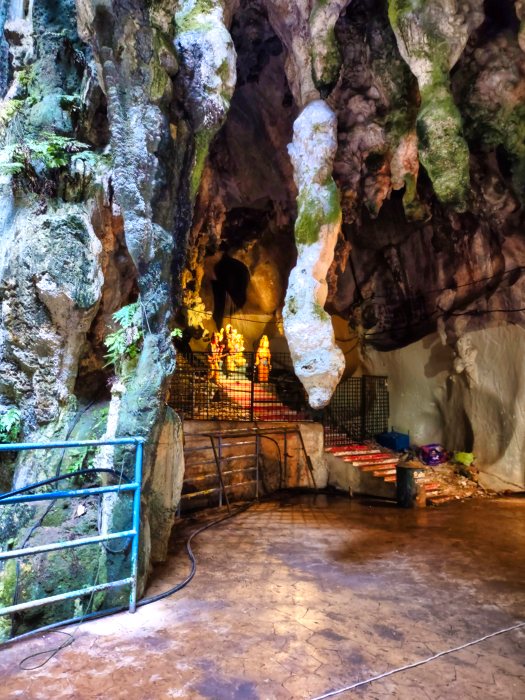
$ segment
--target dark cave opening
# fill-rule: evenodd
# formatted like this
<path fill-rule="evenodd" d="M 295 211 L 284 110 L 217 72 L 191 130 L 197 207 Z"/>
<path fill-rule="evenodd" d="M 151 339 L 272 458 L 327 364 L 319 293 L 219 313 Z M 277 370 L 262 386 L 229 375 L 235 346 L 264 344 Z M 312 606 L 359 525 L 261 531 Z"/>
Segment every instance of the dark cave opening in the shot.
<path fill-rule="evenodd" d="M 269 21 L 263 3 L 242 1 L 230 29 L 237 54 L 237 83 L 225 122 L 212 143 L 196 207 L 190 239 L 194 243 L 188 258 L 193 269 L 193 281 L 186 281 L 186 289 L 200 294 L 206 308 L 212 310 L 211 320 L 220 328 L 226 313 L 238 310 L 240 315 L 279 313 L 282 306 L 289 272 L 295 263 L 296 252 L 293 232 L 296 209 L 292 168 L 286 146 L 291 142 L 293 124 L 298 112 L 288 85 L 284 68 L 285 50 Z M 208 323 L 210 333 L 214 328 Z"/>
<path fill-rule="evenodd" d="M 247 297 L 247 289 L 250 278 L 250 274 L 248 268 L 241 262 L 225 254 L 214 267 L 216 279 L 212 280 L 212 285 L 214 301 L 214 307 L 213 318 L 218 327 L 222 324 L 225 313 L 227 296 L 229 296 L 233 304 L 233 310 L 240 309 L 245 305 Z"/>

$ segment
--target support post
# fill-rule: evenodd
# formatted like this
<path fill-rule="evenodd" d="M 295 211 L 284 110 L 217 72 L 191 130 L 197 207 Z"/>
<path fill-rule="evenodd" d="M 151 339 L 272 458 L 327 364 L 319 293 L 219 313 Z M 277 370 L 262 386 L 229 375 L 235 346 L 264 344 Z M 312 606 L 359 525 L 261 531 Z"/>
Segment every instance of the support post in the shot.
<path fill-rule="evenodd" d="M 144 438 L 137 438 L 136 444 L 135 465 L 135 489 L 133 499 L 133 529 L 135 533 L 132 540 L 131 555 L 131 581 L 129 612 L 133 613 L 136 611 L 137 591 L 138 565 L 139 542 L 140 522 L 141 489 L 142 479 L 143 455 Z"/>
<path fill-rule="evenodd" d="M 256 480 L 255 499 L 259 499 L 259 471 L 260 449 L 260 437 L 257 432 L 255 436 L 256 438 L 255 446 L 256 448 Z"/>

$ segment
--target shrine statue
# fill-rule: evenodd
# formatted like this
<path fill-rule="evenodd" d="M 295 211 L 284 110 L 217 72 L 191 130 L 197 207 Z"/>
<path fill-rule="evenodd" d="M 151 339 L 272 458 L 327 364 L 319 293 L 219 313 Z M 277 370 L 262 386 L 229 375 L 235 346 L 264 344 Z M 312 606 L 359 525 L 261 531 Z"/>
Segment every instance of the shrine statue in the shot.
<path fill-rule="evenodd" d="M 220 333 L 214 332 L 212 335 L 208 352 L 207 360 L 209 365 L 208 378 L 213 381 L 217 382 L 219 379 L 220 372 L 222 365 L 222 361 L 223 347 L 221 342 Z"/>
<path fill-rule="evenodd" d="M 224 331 L 221 329 L 223 336 L 223 354 L 225 357 L 225 371 L 227 375 L 233 373 L 236 368 L 236 364 L 235 360 L 236 356 L 235 343 L 235 333 L 236 333 L 231 324 L 227 324 L 224 329 Z"/>
<path fill-rule="evenodd" d="M 244 356 L 244 352 L 245 348 L 244 341 L 242 334 L 234 329 L 233 334 L 233 342 L 235 354 L 235 366 L 245 372 L 246 366 L 246 360 Z"/>
<path fill-rule="evenodd" d="M 257 369 L 257 377 L 259 382 L 268 382 L 271 369 L 271 356 L 268 337 L 264 334 L 260 340 L 258 348 L 256 352 L 255 361 L 255 366 Z"/>

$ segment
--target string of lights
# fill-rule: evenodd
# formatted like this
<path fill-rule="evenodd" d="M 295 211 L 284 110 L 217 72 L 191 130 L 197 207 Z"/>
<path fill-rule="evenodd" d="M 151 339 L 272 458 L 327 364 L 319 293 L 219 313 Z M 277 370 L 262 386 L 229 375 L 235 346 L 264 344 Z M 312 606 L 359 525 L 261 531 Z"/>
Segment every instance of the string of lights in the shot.
<path fill-rule="evenodd" d="M 397 324 L 391 327 L 365 333 L 362 341 L 380 336 L 389 335 L 395 332 L 417 328 L 424 324 L 442 317 L 480 316 L 495 313 L 518 313 L 525 312 L 525 307 L 509 308 L 473 309 L 462 311 L 446 311 L 436 306 L 434 310 L 418 320 L 401 325 Z M 413 297 L 403 297 L 399 303 L 414 300 L 420 301 L 431 294 L 440 293 L 449 289 L 457 289 L 471 286 L 497 278 L 500 280 L 509 275 L 525 270 L 525 266 L 518 266 L 504 272 L 480 278 L 453 287 L 445 287 L 441 289 L 428 290 L 426 294 Z M 264 326 L 273 323 L 277 325 L 282 323 L 282 319 L 270 317 L 266 320 L 255 319 L 244 316 L 235 316 L 230 313 L 228 316 L 230 321 L 256 324 Z M 213 312 L 196 310 L 189 307 L 182 307 L 193 314 L 209 318 L 213 317 Z M 336 338 L 337 342 L 348 343 L 358 338 L 358 334 L 356 333 L 348 338 Z M 388 297 L 380 295 L 375 295 L 362 301 L 370 301 Z M 360 342 L 359 338 L 350 349 L 345 350 L 345 354 L 350 354 Z"/>
<path fill-rule="evenodd" d="M 423 293 L 416 295 L 403 297 L 403 301 L 414 300 L 420 300 L 432 294 L 439 294 L 448 290 L 454 291 L 463 288 L 477 285 L 477 284 L 495 279 L 501 280 L 506 277 L 517 272 L 523 272 L 525 269 L 525 265 L 520 265 L 505 271 L 476 279 L 460 284 L 456 284 L 449 286 L 427 290 Z M 373 296 L 367 298 L 363 298 L 363 301 L 369 301 L 375 299 L 388 299 L 392 295 L 381 295 L 373 294 Z"/>

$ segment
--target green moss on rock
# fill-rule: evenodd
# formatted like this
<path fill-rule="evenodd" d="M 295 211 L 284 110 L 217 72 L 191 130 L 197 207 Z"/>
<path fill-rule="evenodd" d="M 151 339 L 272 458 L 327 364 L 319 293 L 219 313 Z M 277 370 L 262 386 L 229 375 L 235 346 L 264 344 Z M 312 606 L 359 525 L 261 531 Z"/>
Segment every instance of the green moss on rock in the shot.
<path fill-rule="evenodd" d="M 425 168 L 433 184 L 436 194 L 441 201 L 460 210 L 465 208 L 467 195 L 470 186 L 469 163 L 469 151 L 463 135 L 461 115 L 449 90 L 442 84 L 433 84 L 424 88 L 421 93 L 422 101 L 416 124 L 419 143 L 420 161 Z"/>
<path fill-rule="evenodd" d="M 190 194 L 192 201 L 195 199 L 199 188 L 209 148 L 212 138 L 212 132 L 205 130 L 195 133 L 195 143 L 194 164 L 191 172 L 190 185 Z"/>
<path fill-rule="evenodd" d="M 525 201 L 525 104 L 501 105 L 495 101 L 489 105 L 476 101 L 475 96 L 469 96 L 463 104 L 466 121 L 466 130 L 467 138 L 475 143 L 480 144 L 487 151 L 502 147 L 508 156 L 511 167 L 514 189 L 521 199 Z"/>
<path fill-rule="evenodd" d="M 16 561 L 13 559 L 8 561 L 3 565 L 3 569 L 0 573 L 0 607 L 6 607 L 12 604 L 15 595 L 17 578 L 16 569 Z M 7 640 L 11 635 L 11 619 L 6 616 L 0 616 L 0 642 Z"/>
<path fill-rule="evenodd" d="M 460 211 L 464 211 L 470 183 L 468 147 L 464 138 L 461 115 L 454 101 L 449 85 L 449 70 L 454 52 L 462 40 L 467 41 L 458 27 L 456 34 L 450 29 L 444 30 L 429 7 L 429 0 L 389 0 L 388 5 L 389 20 L 396 37 L 400 52 L 418 79 L 421 97 L 421 103 L 416 125 L 419 142 L 420 161 L 427 171 L 437 196 L 443 202 Z"/>
<path fill-rule="evenodd" d="M 306 188 L 301 191 L 297 199 L 298 207 L 298 214 L 295 225 L 295 239 L 297 245 L 311 245 L 319 239 L 319 234 L 322 226 L 336 224 L 341 215 L 339 190 L 331 177 L 323 188 Z"/>

